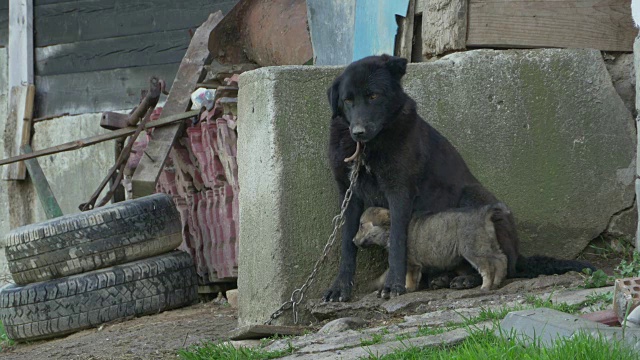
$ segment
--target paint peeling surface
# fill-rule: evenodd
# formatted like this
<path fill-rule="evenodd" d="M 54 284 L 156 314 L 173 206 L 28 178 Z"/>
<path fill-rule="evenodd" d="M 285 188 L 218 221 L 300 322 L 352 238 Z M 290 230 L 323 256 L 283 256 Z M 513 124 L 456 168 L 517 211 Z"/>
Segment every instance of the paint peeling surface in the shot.
<path fill-rule="evenodd" d="M 235 108 L 224 107 L 227 113 L 223 112 L 223 105 L 218 101 L 212 110 L 203 112 L 197 124 L 190 124 L 175 144 L 156 185 L 156 191 L 171 194 L 181 216 L 182 224 L 183 242 L 179 248 L 189 253 L 194 258 L 199 276 L 206 282 L 214 282 L 234 280 L 237 276 L 237 263 L 239 220 L 237 165 L 236 157 L 237 141 Z M 130 158 L 127 166 L 134 169 L 144 152 L 149 139 L 141 137 L 134 146 L 136 153 Z M 151 120 L 159 118 L 161 109 L 156 108 Z"/>

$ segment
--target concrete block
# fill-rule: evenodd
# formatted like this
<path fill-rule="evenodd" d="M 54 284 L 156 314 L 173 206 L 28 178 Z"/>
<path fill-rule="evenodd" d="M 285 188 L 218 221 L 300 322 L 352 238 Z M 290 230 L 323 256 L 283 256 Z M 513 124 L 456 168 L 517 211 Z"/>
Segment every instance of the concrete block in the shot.
<path fill-rule="evenodd" d="M 619 322 L 623 323 L 625 318 L 629 315 L 630 312 L 640 305 L 640 278 L 624 278 L 622 279 L 616 279 L 614 285 L 614 290 L 613 309 L 617 316 Z"/>
<path fill-rule="evenodd" d="M 553 309 L 540 308 L 531 310 L 526 310 L 509 313 L 502 321 L 496 333 L 503 336 L 514 337 L 526 345 L 539 341 L 540 345 L 547 347 L 552 346 L 556 340 L 563 338 L 570 338 L 580 333 L 584 333 L 596 337 L 602 337 L 609 340 L 622 341 L 636 350 L 640 350 L 640 328 L 633 328 L 611 327 L 576 316 L 564 313 Z"/>
<path fill-rule="evenodd" d="M 231 307 L 237 309 L 238 307 L 238 300 L 239 294 L 237 289 L 233 289 L 231 290 L 227 290 L 225 294 L 228 302 Z"/>
<path fill-rule="evenodd" d="M 635 148 L 635 127 L 630 113 L 616 92 L 600 52 L 593 50 L 540 49 L 503 51 L 481 50 L 453 54 L 435 62 L 410 64 L 404 83 L 405 90 L 418 102 L 418 112 L 458 148 L 476 176 L 514 211 L 522 242 L 521 248 L 524 255 L 539 254 L 570 258 L 582 251 L 590 241 L 605 230 L 612 215 L 631 206 L 634 200 Z M 342 68 L 334 67 L 292 66 L 263 68 L 242 74 L 240 78 L 238 129 L 238 161 L 240 189 L 240 237 L 238 286 L 243 295 L 239 302 L 240 323 L 261 320 L 290 296 L 291 290 L 304 282 L 331 231 L 330 220 L 338 212 L 338 199 L 326 158 L 330 113 L 325 91 Z M 334 251 L 307 297 L 316 298 L 329 285 L 337 269 L 338 253 Z M 360 268 L 355 285 L 361 285 L 374 270 Z M 382 257 L 368 260 L 378 270 Z"/>
<path fill-rule="evenodd" d="M 296 67 L 270 67 L 244 73 L 240 76 L 238 135 L 238 174 L 240 189 L 240 233 L 238 265 L 238 289 L 242 296 L 239 300 L 239 325 L 263 322 L 284 302 L 290 298 L 292 291 L 304 283 L 321 254 L 333 227 L 330 223 L 339 210 L 339 197 L 331 176 L 326 154 L 330 114 L 325 95 L 326 89 L 340 68 Z M 362 287 L 385 271 L 386 257 L 382 249 L 372 249 L 359 253 L 359 266 L 356 277 L 356 294 L 362 293 Z M 318 298 L 334 278 L 338 269 L 340 242 L 339 238 L 304 299 Z M 286 312 L 275 324 L 292 324 L 291 312 Z M 301 313 L 305 322 L 311 318 Z"/>

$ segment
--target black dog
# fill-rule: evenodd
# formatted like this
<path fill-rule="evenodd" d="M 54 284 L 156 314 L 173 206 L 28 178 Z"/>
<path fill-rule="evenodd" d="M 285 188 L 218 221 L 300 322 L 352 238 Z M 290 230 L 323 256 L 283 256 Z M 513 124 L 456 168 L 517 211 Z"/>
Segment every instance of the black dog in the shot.
<path fill-rule="evenodd" d="M 497 198 L 480 184 L 452 144 L 417 114 L 416 103 L 402 90 L 401 79 L 406 71 L 407 59 L 384 55 L 368 57 L 350 64 L 327 91 L 332 111 L 330 131 L 329 157 L 335 180 L 343 197 L 349 185 L 349 174 L 353 166 L 343 160 L 356 152 L 356 142 L 364 143 L 363 159 L 354 193 L 346 212 L 345 224 L 342 231 L 342 247 L 339 273 L 332 286 L 323 296 L 325 301 L 348 301 L 351 294 L 356 264 L 357 249 L 352 240 L 358 229 L 360 217 L 366 207 L 377 206 L 390 209 L 391 217 L 389 256 L 389 270 L 382 294 L 386 297 L 405 293 L 407 228 L 413 211 L 436 213 L 451 208 L 483 205 L 498 202 Z M 508 277 L 534 277 L 541 274 L 552 274 L 594 267 L 584 262 L 539 257 L 525 258 L 519 254 L 517 234 L 513 217 L 510 213 L 494 221 L 498 241 L 508 260 Z"/>

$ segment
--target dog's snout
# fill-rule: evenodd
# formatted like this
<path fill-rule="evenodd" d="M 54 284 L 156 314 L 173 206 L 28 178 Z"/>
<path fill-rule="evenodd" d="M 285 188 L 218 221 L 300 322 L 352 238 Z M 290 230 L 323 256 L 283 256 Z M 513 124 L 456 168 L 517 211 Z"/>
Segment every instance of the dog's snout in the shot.
<path fill-rule="evenodd" d="M 365 133 L 365 129 L 364 126 L 358 125 L 354 125 L 351 131 L 352 133 L 352 135 L 357 136 L 363 135 Z"/>

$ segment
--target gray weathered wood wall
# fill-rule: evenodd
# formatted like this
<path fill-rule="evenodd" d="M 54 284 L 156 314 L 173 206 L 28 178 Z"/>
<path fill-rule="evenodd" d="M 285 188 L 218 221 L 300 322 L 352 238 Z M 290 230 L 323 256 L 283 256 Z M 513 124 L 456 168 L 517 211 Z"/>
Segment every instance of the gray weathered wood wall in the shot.
<path fill-rule="evenodd" d="M 193 0 L 187 1 L 157 0 L 34 0 L 34 31 L 37 116 L 47 116 L 67 112 L 72 114 L 127 109 L 139 104 L 140 89 L 146 87 L 150 76 L 156 74 L 171 84 L 183 56 L 190 42 L 189 29 L 194 30 L 213 12 L 220 10 L 226 15 L 238 0 Z M 8 0 L 0 0 L 0 27 L 7 23 Z M 0 29 L 0 47 L 6 37 L 6 25 Z"/>

